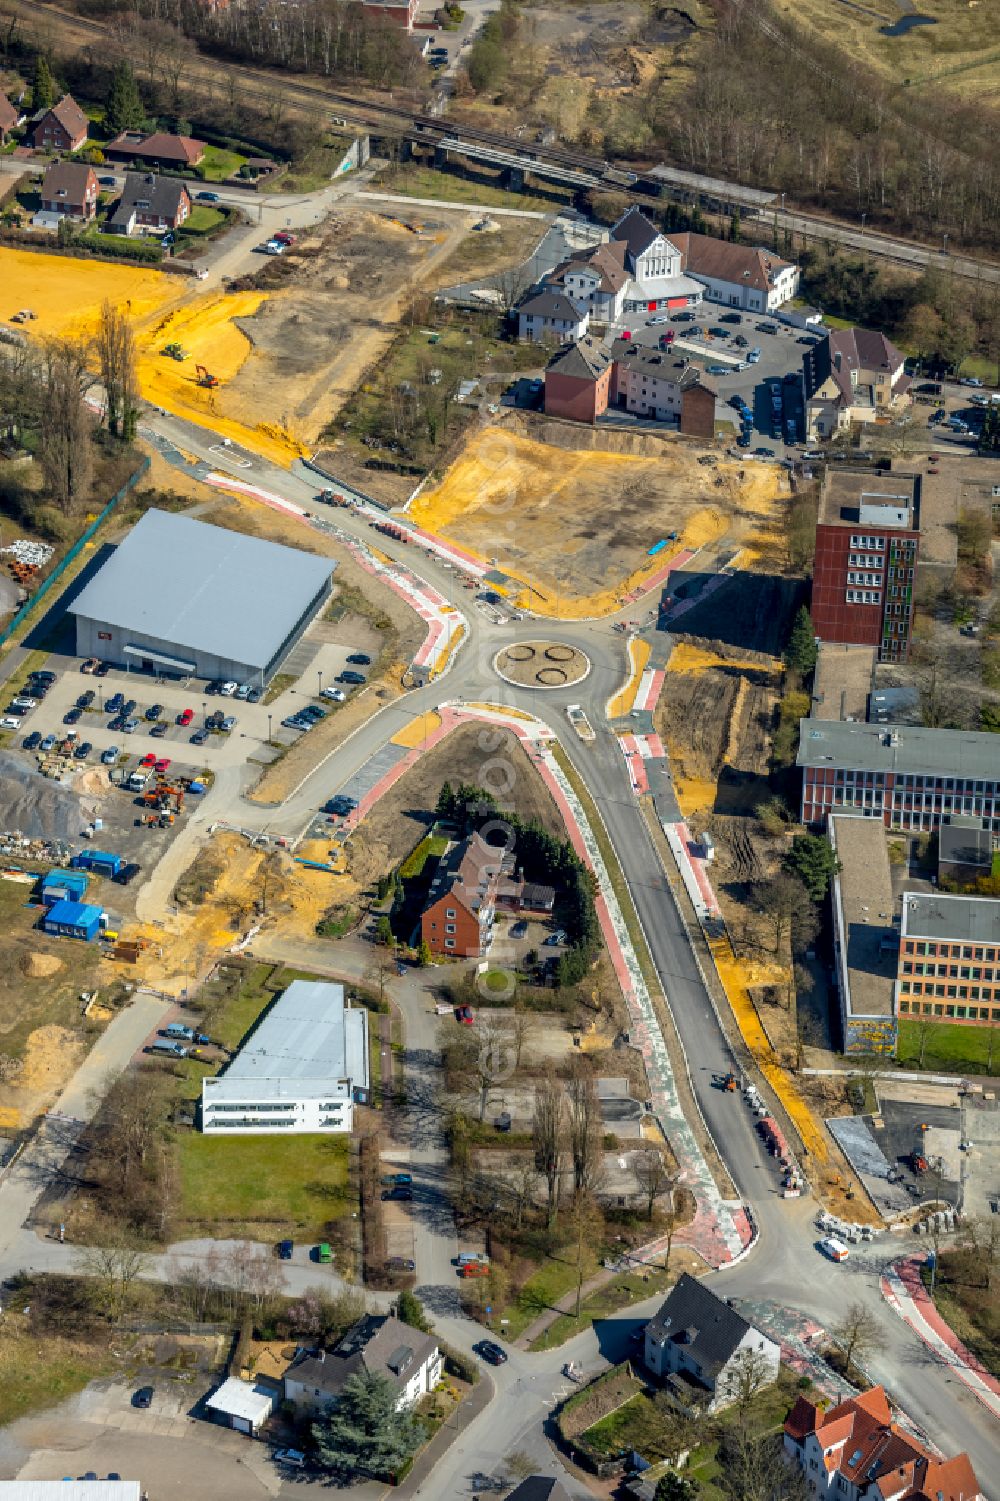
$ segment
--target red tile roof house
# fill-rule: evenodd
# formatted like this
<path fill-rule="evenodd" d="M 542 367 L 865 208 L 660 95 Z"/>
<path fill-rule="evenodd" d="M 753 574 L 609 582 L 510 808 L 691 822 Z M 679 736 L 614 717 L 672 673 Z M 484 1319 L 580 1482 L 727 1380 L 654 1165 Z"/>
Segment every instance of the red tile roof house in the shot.
<path fill-rule="evenodd" d="M 193 168 L 204 158 L 206 148 L 205 143 L 192 138 L 159 132 L 144 136 L 140 133 L 125 131 L 111 141 L 103 148 L 106 159 L 110 161 L 137 161 L 147 165 L 175 169 Z"/>
<path fill-rule="evenodd" d="M 70 153 L 77 150 L 87 141 L 88 121 L 86 116 L 68 93 L 49 109 L 38 113 L 32 120 L 31 129 L 32 145 L 36 148 Z"/>
<path fill-rule="evenodd" d="M 510 873 L 511 859 L 502 849 L 488 845 L 479 833 L 475 833 L 467 839 L 452 846 L 441 859 L 428 895 L 428 903 L 421 917 L 421 937 L 435 954 L 463 957 L 480 957 L 487 953 L 492 942 L 496 900 L 501 875 Z"/>
<path fill-rule="evenodd" d="M 799 1397 L 784 1425 L 784 1453 L 803 1472 L 812 1495 L 836 1497 L 836 1501 L 985 1501 L 967 1454 L 940 1461 L 892 1420 L 888 1401 L 882 1387 L 874 1387 L 825 1411 L 804 1397 Z"/>
<path fill-rule="evenodd" d="M 800 282 L 799 266 L 782 259 L 767 249 L 690 232 L 683 232 L 672 235 L 672 243 L 681 251 L 685 273 L 704 285 L 709 300 L 749 311 L 769 312 L 781 306 L 795 296 Z"/>
<path fill-rule="evenodd" d="M 21 117 L 18 111 L 5 94 L 0 93 L 0 143 L 5 143 L 13 129 L 20 123 Z"/>
<path fill-rule="evenodd" d="M 40 187 L 41 209 L 43 213 L 58 214 L 75 219 L 90 221 L 96 215 L 99 193 L 98 180 L 92 168 L 82 163 L 58 161 L 48 167 Z"/>

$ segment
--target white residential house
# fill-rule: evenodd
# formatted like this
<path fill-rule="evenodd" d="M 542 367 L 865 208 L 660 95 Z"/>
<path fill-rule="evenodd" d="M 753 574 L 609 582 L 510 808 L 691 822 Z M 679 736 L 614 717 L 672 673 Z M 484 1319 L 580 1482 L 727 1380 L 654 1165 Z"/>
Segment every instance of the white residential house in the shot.
<path fill-rule="evenodd" d="M 557 288 L 544 287 L 528 293 L 517 308 L 519 339 L 528 342 L 549 341 L 555 343 L 575 342 L 586 334 L 589 326 L 590 313 Z"/>
<path fill-rule="evenodd" d="M 768 249 L 685 231 L 674 236 L 687 275 L 702 284 L 706 300 L 745 311 L 766 313 L 781 307 L 796 295 L 800 282 L 800 270 L 796 264 L 786 261 Z"/>
<path fill-rule="evenodd" d="M 767 1385 L 778 1378 L 781 1348 L 728 1304 L 684 1272 L 653 1319 L 645 1326 L 644 1361 L 649 1370 L 660 1380 L 671 1400 L 685 1412 L 717 1411 L 731 1404 L 738 1397 L 742 1369 L 748 1362 L 756 1363 Z"/>
<path fill-rule="evenodd" d="M 575 304 L 589 313 L 594 321 L 603 324 L 615 324 L 622 315 L 631 278 L 626 266 L 626 247 L 624 243 L 611 241 L 587 247 L 556 267 L 545 279 L 546 286 L 562 287 Z"/>
<path fill-rule="evenodd" d="M 632 207 L 611 230 L 611 244 L 624 246 L 624 264 L 630 278 L 625 298 L 624 313 L 696 307 L 702 302 L 703 288 L 699 282 L 684 273 L 683 256 L 677 245 L 654 227 L 638 208 Z"/>
<path fill-rule="evenodd" d="M 350 1376 L 363 1372 L 378 1374 L 392 1383 L 398 1391 L 397 1408 L 411 1407 L 420 1397 L 434 1390 L 442 1376 L 443 1358 L 435 1338 L 399 1321 L 393 1316 L 366 1315 L 349 1329 L 332 1350 L 300 1350 L 283 1376 L 284 1398 L 299 1408 L 318 1412 L 336 1402 Z"/>

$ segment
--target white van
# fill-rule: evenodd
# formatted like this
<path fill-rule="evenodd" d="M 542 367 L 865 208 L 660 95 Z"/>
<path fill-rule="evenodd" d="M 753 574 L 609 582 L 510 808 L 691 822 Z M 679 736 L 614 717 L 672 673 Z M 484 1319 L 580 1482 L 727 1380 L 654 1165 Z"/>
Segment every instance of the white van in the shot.
<path fill-rule="evenodd" d="M 849 1258 L 849 1248 L 841 1241 L 833 1237 L 826 1237 L 820 1241 L 820 1247 L 828 1258 L 836 1262 L 842 1262 Z"/>

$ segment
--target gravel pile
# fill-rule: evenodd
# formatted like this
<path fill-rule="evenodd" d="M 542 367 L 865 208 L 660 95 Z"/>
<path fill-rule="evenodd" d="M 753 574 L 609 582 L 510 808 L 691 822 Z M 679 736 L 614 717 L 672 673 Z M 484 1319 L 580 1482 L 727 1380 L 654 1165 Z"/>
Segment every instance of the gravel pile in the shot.
<path fill-rule="evenodd" d="M 65 841 L 78 841 L 83 828 L 93 819 L 95 805 L 92 799 L 83 800 L 68 789 L 42 775 L 17 755 L 0 752 L 0 830 L 11 833 L 18 832 L 30 839 Z"/>

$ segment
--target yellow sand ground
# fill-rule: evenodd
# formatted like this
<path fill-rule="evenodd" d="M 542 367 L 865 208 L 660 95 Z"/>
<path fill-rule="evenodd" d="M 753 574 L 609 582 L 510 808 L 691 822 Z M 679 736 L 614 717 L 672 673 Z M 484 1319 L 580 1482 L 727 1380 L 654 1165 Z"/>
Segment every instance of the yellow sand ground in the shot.
<path fill-rule="evenodd" d="M 717 785 L 714 780 L 687 776 L 678 778 L 675 773 L 674 790 L 679 805 L 685 817 L 689 822 L 697 813 L 707 813 L 713 811 L 717 798 Z M 667 745 L 671 755 L 678 763 L 682 754 L 672 745 Z"/>
<path fill-rule="evenodd" d="M 439 714 L 434 711 L 429 711 L 414 718 L 392 737 L 392 743 L 405 748 L 413 749 L 422 746 L 426 739 L 440 727 L 442 722 Z"/>
<path fill-rule="evenodd" d="M 226 387 L 253 352 L 250 341 L 231 320 L 254 315 L 264 298 L 264 293 L 198 293 L 196 282 L 151 269 L 121 266 L 4 248 L 0 250 L 0 278 L 8 300 L 0 312 L 0 323 L 22 308 L 34 310 L 37 318 L 22 326 L 31 338 L 59 336 L 86 337 L 94 332 L 105 297 L 129 314 L 135 330 L 140 388 L 147 400 L 285 465 L 307 451 L 276 423 L 255 423 L 250 415 L 228 407 Z M 195 366 L 200 363 L 220 379 L 213 390 L 197 386 Z M 178 342 L 191 354 L 183 363 L 162 356 L 162 349 L 167 342 Z"/>
<path fill-rule="evenodd" d="M 628 649 L 630 670 L 628 679 L 619 692 L 610 701 L 608 707 L 608 717 L 612 719 L 628 714 L 632 709 L 641 679 L 651 654 L 651 645 L 644 640 L 636 638 L 629 642 Z"/>
<path fill-rule="evenodd" d="M 747 990 L 748 984 L 764 983 L 773 967 L 757 966 L 752 969 L 734 956 L 728 941 L 720 939 L 709 942 L 715 963 L 744 1041 L 796 1127 L 815 1165 L 822 1167 L 828 1163 L 829 1154 L 823 1130 L 785 1070 L 781 1066 L 767 1038 Z"/>
<path fill-rule="evenodd" d="M 484 544 L 480 551 L 462 534 L 462 545 L 489 562 L 504 536 L 516 527 L 519 507 L 543 496 L 552 522 L 544 538 L 538 520 L 531 523 L 538 531 L 540 548 L 546 541 L 558 550 L 562 508 L 570 505 L 576 515 L 583 494 L 596 515 L 622 485 L 656 471 L 662 460 L 586 450 L 569 451 L 528 439 L 506 429 L 490 428 L 476 435 L 436 488 L 424 492 L 409 508 L 414 520 L 429 530 L 446 534 L 457 520 L 473 515 L 482 528 Z M 551 584 L 539 594 L 537 581 L 501 559 L 500 568 L 525 586 L 516 601 L 541 615 L 569 618 L 598 616 L 619 610 L 625 596 L 661 570 L 671 555 L 684 548 L 697 549 L 725 534 L 727 522 L 722 512 L 706 505 L 688 518 L 672 553 L 663 552 L 653 559 L 645 557 L 634 572 L 613 579 L 605 589 L 585 595 L 573 595 L 571 582 L 555 591 Z"/>
<path fill-rule="evenodd" d="M 682 642 L 675 645 L 668 663 L 668 671 L 689 675 L 699 675 L 712 668 L 723 667 L 736 671 L 760 672 L 764 671 L 773 672 L 782 670 L 782 664 L 773 658 L 771 664 L 736 660 L 722 657 L 687 643 Z"/>

